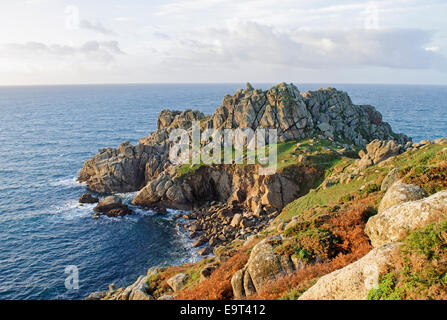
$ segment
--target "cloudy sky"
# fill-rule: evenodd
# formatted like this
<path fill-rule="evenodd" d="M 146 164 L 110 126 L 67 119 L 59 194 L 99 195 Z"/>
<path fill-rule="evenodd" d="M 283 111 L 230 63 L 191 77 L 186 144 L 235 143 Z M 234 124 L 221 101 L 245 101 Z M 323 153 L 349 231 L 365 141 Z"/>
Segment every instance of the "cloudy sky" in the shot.
<path fill-rule="evenodd" d="M 85 83 L 240 82 L 250 81 L 254 82 L 395 83 L 447 84 L 447 0 L 391 0 L 373 1 L 351 0 L 163 0 L 0 0 L 0 85 L 59 84 Z"/>

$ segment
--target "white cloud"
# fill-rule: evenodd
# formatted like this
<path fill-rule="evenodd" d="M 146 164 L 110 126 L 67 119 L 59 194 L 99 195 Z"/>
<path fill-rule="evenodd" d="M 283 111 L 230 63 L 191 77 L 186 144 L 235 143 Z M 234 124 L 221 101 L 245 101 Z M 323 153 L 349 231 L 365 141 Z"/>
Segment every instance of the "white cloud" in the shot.
<path fill-rule="evenodd" d="M 81 20 L 80 15 L 80 9 L 76 6 L 70 5 L 65 7 L 65 25 L 66 29 L 71 30 L 77 30 L 82 29 L 96 32 L 100 33 L 104 35 L 115 35 L 115 32 L 107 28 L 100 22 L 92 22 L 88 20 L 84 19 Z"/>
<path fill-rule="evenodd" d="M 87 20 L 81 20 L 79 24 L 79 27 L 86 30 L 94 31 L 100 33 L 104 35 L 115 35 L 115 32 L 103 26 L 100 22 L 96 22 L 94 23 Z"/>
<path fill-rule="evenodd" d="M 446 24 L 442 12 L 447 6 L 446 0 L 341 0 L 336 2 L 327 0 L 175 0 L 138 2 L 130 0 L 123 5 L 110 5 L 106 10 L 97 3 L 86 4 L 80 1 L 69 1 L 79 6 L 66 6 L 63 2 L 51 0 L 22 0 L 0 4 L 0 30 L 8 30 L 0 44 L 0 74 L 4 71 L 40 70 L 39 76 L 24 76 L 24 82 L 37 80 L 47 72 L 64 81 L 70 73 L 77 76 L 71 82 L 102 81 L 130 82 L 135 81 L 232 81 L 242 79 L 253 81 L 285 80 L 362 82 L 380 78 L 386 72 L 389 76 L 386 81 L 407 81 L 404 75 L 414 75 L 414 81 L 447 82 L 445 55 Z M 110 39 L 119 41 L 90 41 L 92 36 L 99 40 Z M 65 28 L 60 28 L 65 10 Z M 23 10 L 23 4 L 34 3 L 34 7 L 29 5 Z M 120 48 L 125 48 L 125 55 Z"/>
<path fill-rule="evenodd" d="M 374 3 L 370 3 L 362 14 L 364 17 L 364 25 L 365 29 L 379 29 L 379 23 L 380 19 L 379 15 L 380 15 L 378 6 Z"/>
<path fill-rule="evenodd" d="M 28 4 L 34 5 L 35 4 L 39 5 L 40 4 L 44 4 L 49 2 L 52 0 L 26 0 L 25 3 Z"/>
<path fill-rule="evenodd" d="M 231 21 L 226 28 L 216 29 L 206 29 L 190 34 L 188 38 L 179 42 L 175 57 L 167 59 L 167 63 L 204 65 L 227 64 L 239 65 L 242 69 L 245 63 L 256 63 L 304 69 L 309 69 L 357 67 L 379 67 L 413 69 L 425 69 L 434 68 L 445 62 L 445 58 L 435 51 L 426 49 L 433 36 L 432 32 L 414 29 L 315 29 L 299 29 L 289 32 L 279 32 L 272 27 L 252 22 Z"/>
<path fill-rule="evenodd" d="M 180 1 L 172 2 L 167 4 L 161 5 L 159 11 L 155 14 L 160 15 L 167 15 L 171 14 L 180 13 L 187 10 L 194 10 L 201 9 L 218 6 L 226 2 L 233 2 L 230 0 L 189 0 L 185 1 L 185 0 Z"/>
<path fill-rule="evenodd" d="M 15 43 L 5 45 L 0 47 L 0 54 L 5 54 L 6 55 L 13 54 L 15 58 L 29 59 L 33 59 L 37 62 L 39 61 L 39 57 L 52 59 L 57 58 L 81 58 L 88 59 L 107 64 L 114 61 L 115 56 L 125 54 L 121 50 L 117 41 L 107 41 L 103 42 L 97 41 L 88 41 L 80 46 L 53 44 L 49 45 L 39 42 L 31 42 L 20 44 Z"/>

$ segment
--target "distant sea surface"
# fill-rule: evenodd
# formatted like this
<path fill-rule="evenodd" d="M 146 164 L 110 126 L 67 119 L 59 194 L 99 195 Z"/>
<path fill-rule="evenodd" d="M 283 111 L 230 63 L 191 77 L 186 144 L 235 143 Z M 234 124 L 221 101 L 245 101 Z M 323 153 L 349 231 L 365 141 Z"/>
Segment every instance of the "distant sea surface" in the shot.
<path fill-rule="evenodd" d="M 139 209 L 134 214 L 123 218 L 101 218 L 97 220 L 91 218 L 92 205 L 79 206 L 78 199 L 88 188 L 76 182 L 76 177 L 84 162 L 95 154 L 100 147 L 117 147 L 123 140 L 134 143 L 156 129 L 157 114 L 164 109 L 197 109 L 210 114 L 219 106 L 225 94 L 231 94 L 239 88 L 244 88 L 245 84 L 211 84 L 206 85 L 128 85 L 0 87 L 0 299 L 82 299 L 92 292 L 106 289 L 113 282 L 120 286 L 132 283 L 150 267 L 181 263 L 198 259 L 188 240 L 175 223 L 175 211 L 163 216 Z M 390 123 L 395 132 L 404 132 L 416 141 L 447 136 L 447 87 L 435 86 L 337 85 L 333 86 L 349 93 L 355 104 L 372 104 L 383 114 L 384 120 Z M 64 284 L 66 277 L 65 266 L 78 266 L 80 289 L 67 291 Z M 296 86 L 302 91 L 330 86 L 330 84 L 304 84 Z M 128 202 L 134 194 L 120 194 Z M 254 84 L 255 87 L 266 89 L 270 84 Z"/>

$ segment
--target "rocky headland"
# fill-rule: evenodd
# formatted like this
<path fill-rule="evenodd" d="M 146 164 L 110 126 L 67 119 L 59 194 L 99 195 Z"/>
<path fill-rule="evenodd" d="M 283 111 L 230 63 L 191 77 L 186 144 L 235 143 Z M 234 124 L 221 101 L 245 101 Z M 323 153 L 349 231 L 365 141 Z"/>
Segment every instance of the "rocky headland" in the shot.
<path fill-rule="evenodd" d="M 161 210 L 168 208 L 181 209 L 187 212 L 178 216 L 204 258 L 197 263 L 163 268 L 152 268 L 131 286 L 92 294 L 89 299 L 240 299 L 249 298 L 272 299 L 360 299 L 380 296 L 381 280 L 394 271 L 396 289 L 402 280 L 397 274 L 403 260 L 401 247 L 412 246 L 405 241 L 414 232 L 442 222 L 447 212 L 447 204 L 443 190 L 447 189 L 446 168 L 446 139 L 413 143 L 406 135 L 394 133 L 374 107 L 353 104 L 347 93 L 331 88 L 301 93 L 294 85 L 282 83 L 265 91 L 254 88 L 249 84 L 232 96 L 228 95 L 213 115 L 206 115 L 198 111 L 162 111 L 158 117 L 157 130 L 144 138 L 135 146 L 125 141 L 116 149 L 103 149 L 91 159 L 85 162 L 78 179 L 86 183 L 92 191 L 105 194 L 139 191 L 131 204 Z M 278 167 L 273 175 L 264 176 L 258 173 L 258 165 L 218 164 L 182 165 L 171 163 L 169 133 L 175 129 L 191 130 L 193 121 L 199 121 L 201 129 L 275 129 L 278 133 Z M 120 216 L 129 213 L 130 209 L 112 196 L 100 201 L 95 211 L 102 214 Z M 91 197 L 85 196 L 85 202 L 97 201 Z"/>

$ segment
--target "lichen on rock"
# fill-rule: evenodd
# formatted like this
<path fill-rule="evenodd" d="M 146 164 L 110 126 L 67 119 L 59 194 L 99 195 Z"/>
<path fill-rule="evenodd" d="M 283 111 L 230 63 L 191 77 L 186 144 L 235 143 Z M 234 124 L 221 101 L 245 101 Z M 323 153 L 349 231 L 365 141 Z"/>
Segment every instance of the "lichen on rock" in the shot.
<path fill-rule="evenodd" d="M 378 247 L 385 244 L 401 240 L 408 231 L 423 227 L 428 223 L 434 220 L 447 215 L 447 191 L 441 191 L 427 198 L 415 201 L 404 202 L 393 206 L 369 219 L 366 225 L 365 231 L 369 236 L 374 247 Z"/>
<path fill-rule="evenodd" d="M 326 275 L 320 278 L 315 285 L 301 295 L 299 300 L 365 300 L 370 290 L 378 286 L 379 280 L 379 275 L 391 267 L 392 262 L 392 258 L 396 253 L 400 245 L 399 243 L 392 243 L 375 249 L 359 260 L 343 268 Z"/>

